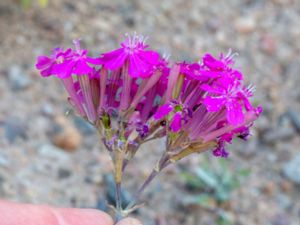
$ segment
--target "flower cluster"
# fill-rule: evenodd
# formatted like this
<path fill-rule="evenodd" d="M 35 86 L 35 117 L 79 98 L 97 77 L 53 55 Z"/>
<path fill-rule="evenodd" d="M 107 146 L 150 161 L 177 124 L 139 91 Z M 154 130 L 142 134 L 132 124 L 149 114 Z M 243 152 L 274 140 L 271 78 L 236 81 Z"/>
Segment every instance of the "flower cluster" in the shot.
<path fill-rule="evenodd" d="M 92 58 L 87 55 L 87 49 L 81 49 L 78 40 L 74 41 L 75 49 L 54 48 L 52 56 L 38 56 L 36 67 L 44 77 L 55 76 L 61 80 L 69 95 L 69 101 L 76 110 L 78 114 L 103 130 L 105 143 L 109 148 L 121 143 L 129 145 L 134 149 L 147 139 L 154 135 L 159 137 L 170 136 L 169 150 L 179 150 L 193 144 L 214 141 L 217 145 L 213 152 L 215 156 L 227 157 L 228 153 L 225 149 L 225 143 L 230 143 L 234 137 L 240 137 L 246 139 L 249 134 L 249 128 L 262 111 L 261 107 L 253 107 L 248 99 L 253 95 L 254 87 L 243 85 L 243 76 L 241 72 L 234 68 L 234 54 L 220 55 L 218 59 L 206 53 L 200 61 L 195 63 L 179 62 L 171 66 L 167 58 L 162 57 L 158 52 L 149 49 L 145 37 L 135 35 L 131 36 L 127 35 L 120 48 L 104 54 L 97 58 Z"/>
<path fill-rule="evenodd" d="M 171 63 L 168 58 L 149 48 L 144 37 L 135 34 L 131 36 L 127 35 L 118 49 L 102 54 L 96 58 L 89 57 L 86 49 L 81 49 L 79 41 L 74 41 L 75 49 L 55 48 L 51 56 L 38 56 L 36 67 L 43 77 L 55 76 L 61 80 L 69 96 L 69 101 L 77 113 L 96 127 L 100 134 L 104 144 L 112 156 L 116 167 L 116 183 L 121 183 L 121 175 L 127 165 L 142 144 L 153 139 L 166 137 L 166 150 L 146 184 L 153 179 L 154 175 L 168 165 L 177 161 L 195 152 L 199 153 L 212 149 L 213 154 L 218 157 L 228 157 L 228 152 L 225 148 L 227 143 L 231 143 L 235 137 L 246 140 L 250 134 L 249 129 L 262 111 L 262 108 L 253 106 L 249 99 L 253 96 L 254 86 L 245 86 L 242 72 L 234 68 L 234 55 L 230 52 L 226 55 L 222 54 L 217 58 L 207 53 L 196 63 L 181 62 Z M 144 189 L 144 184 L 139 193 Z"/>

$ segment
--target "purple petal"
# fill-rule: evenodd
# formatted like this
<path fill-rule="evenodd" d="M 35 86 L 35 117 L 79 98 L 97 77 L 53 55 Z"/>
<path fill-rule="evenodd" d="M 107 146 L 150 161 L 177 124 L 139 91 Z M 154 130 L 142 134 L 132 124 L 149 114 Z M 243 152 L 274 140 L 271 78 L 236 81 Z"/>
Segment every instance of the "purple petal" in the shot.
<path fill-rule="evenodd" d="M 234 70 L 231 74 L 231 76 L 232 76 L 237 79 L 239 80 L 243 80 L 243 74 L 239 71 L 238 70 Z"/>
<path fill-rule="evenodd" d="M 77 61 L 77 62 L 74 69 L 73 68 L 73 73 L 77 75 L 79 75 L 88 74 L 93 72 L 93 70 L 84 60 L 81 60 Z"/>
<path fill-rule="evenodd" d="M 77 62 L 71 61 L 65 61 L 64 63 L 58 64 L 53 65 L 51 72 L 51 73 L 56 75 L 59 78 L 63 79 L 68 77 L 72 75 L 73 68 L 76 63 Z"/>
<path fill-rule="evenodd" d="M 157 65 L 159 63 L 159 59 L 160 57 L 158 53 L 154 51 L 140 51 L 138 54 L 140 58 L 141 58 L 148 63 L 152 64 L 153 65 Z"/>
<path fill-rule="evenodd" d="M 202 84 L 201 87 L 201 89 L 210 93 L 215 94 L 223 94 L 223 90 L 215 87 L 213 87 L 207 84 Z"/>
<path fill-rule="evenodd" d="M 146 72 L 149 72 L 149 64 L 145 63 L 138 55 L 134 54 L 131 54 L 129 60 L 130 60 L 129 67 L 129 74 L 133 77 L 139 77 L 144 75 L 148 73 Z"/>
<path fill-rule="evenodd" d="M 181 121 L 182 117 L 181 116 L 181 112 L 177 112 L 174 116 L 171 125 L 170 123 L 170 128 L 173 132 L 177 132 L 181 129 L 182 125 Z"/>
<path fill-rule="evenodd" d="M 217 147 L 213 150 L 213 155 L 217 157 L 221 157 L 226 158 L 228 157 L 229 153 L 226 151 L 224 142 L 222 141 L 220 142 L 219 142 Z"/>
<path fill-rule="evenodd" d="M 123 48 L 119 48 L 119 49 L 103 54 L 101 60 L 105 67 L 111 70 L 115 70 L 121 67 L 124 63 L 127 58 L 128 55 L 125 53 Z"/>
<path fill-rule="evenodd" d="M 233 102 L 227 102 L 226 106 L 227 112 L 227 118 L 228 122 L 232 124 L 232 125 L 236 125 L 241 124 L 244 120 L 244 116 L 242 107 L 238 101 L 236 100 L 231 101 Z"/>
<path fill-rule="evenodd" d="M 205 54 L 203 58 L 203 62 L 208 68 L 216 70 L 219 70 L 224 68 L 224 64 L 223 62 L 216 59 L 211 55 L 209 54 Z"/>
<path fill-rule="evenodd" d="M 173 110 L 173 106 L 169 104 L 164 104 L 166 105 L 162 105 L 157 111 L 154 115 L 154 119 L 156 120 L 160 120 L 166 116 Z"/>
<path fill-rule="evenodd" d="M 50 66 L 50 65 L 52 61 L 49 57 L 45 56 L 39 56 L 37 59 L 36 68 L 40 70 L 45 69 L 47 69 L 44 67 Z"/>
<path fill-rule="evenodd" d="M 94 65 L 101 65 L 103 62 L 104 61 L 100 58 L 95 58 L 87 57 L 86 59 L 86 63 L 87 62 Z"/>
<path fill-rule="evenodd" d="M 203 101 L 203 103 L 206 107 L 208 111 L 218 111 L 224 106 L 225 102 L 225 98 L 223 97 L 213 97 L 210 96 L 206 97 Z"/>
<path fill-rule="evenodd" d="M 52 67 L 49 67 L 47 68 L 43 70 L 42 70 L 40 74 L 42 75 L 40 76 L 47 77 L 48 77 L 54 74 L 50 73 L 52 72 Z"/>

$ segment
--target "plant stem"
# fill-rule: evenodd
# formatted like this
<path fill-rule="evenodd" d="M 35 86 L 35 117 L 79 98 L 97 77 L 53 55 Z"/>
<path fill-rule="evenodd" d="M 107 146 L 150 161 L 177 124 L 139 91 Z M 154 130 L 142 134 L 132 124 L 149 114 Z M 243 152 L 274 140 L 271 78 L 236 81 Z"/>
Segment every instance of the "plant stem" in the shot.
<path fill-rule="evenodd" d="M 159 173 L 161 171 L 168 165 L 169 165 L 169 162 L 167 154 L 164 154 L 159 161 L 157 165 L 151 172 L 138 190 L 135 194 L 132 201 L 129 204 L 126 208 L 126 210 L 130 210 L 139 200 L 141 195 L 144 191 L 154 179 Z"/>
<path fill-rule="evenodd" d="M 122 202 L 120 201 L 122 201 L 121 196 L 121 183 L 116 183 L 116 194 L 115 192 L 116 207 L 117 211 L 121 210 L 122 207 L 121 206 Z"/>
<path fill-rule="evenodd" d="M 121 218 L 122 212 L 122 208 L 121 189 L 122 175 L 123 159 L 123 150 L 119 149 L 116 149 L 115 152 L 115 177 L 116 191 L 115 195 L 116 207 L 116 220 L 122 219 Z"/>

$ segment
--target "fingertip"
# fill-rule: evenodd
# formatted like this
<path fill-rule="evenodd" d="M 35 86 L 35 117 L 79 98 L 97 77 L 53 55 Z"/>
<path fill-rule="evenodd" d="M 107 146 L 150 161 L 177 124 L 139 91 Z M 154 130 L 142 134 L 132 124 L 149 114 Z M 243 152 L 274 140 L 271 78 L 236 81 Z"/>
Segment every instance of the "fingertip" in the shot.
<path fill-rule="evenodd" d="M 126 218 L 122 220 L 115 225 L 142 225 L 142 223 L 136 219 L 132 218 Z"/>
<path fill-rule="evenodd" d="M 54 209 L 54 213 L 58 219 L 60 219 L 64 222 L 61 224 L 88 225 L 112 225 L 114 224 L 112 218 L 107 214 L 101 211 L 94 209 L 67 209 L 61 208 L 59 209 Z"/>

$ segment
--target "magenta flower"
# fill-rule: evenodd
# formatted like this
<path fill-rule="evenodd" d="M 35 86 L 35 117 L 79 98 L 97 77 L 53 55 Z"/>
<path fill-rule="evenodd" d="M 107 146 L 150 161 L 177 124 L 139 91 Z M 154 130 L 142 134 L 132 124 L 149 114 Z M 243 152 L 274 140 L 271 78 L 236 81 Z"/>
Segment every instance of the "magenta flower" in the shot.
<path fill-rule="evenodd" d="M 104 66 L 108 69 L 112 70 L 116 70 L 122 67 L 126 62 L 129 64 L 128 73 L 133 77 L 144 77 L 142 78 L 148 77 L 151 70 L 153 66 L 158 64 L 159 60 L 159 55 L 157 52 L 149 50 L 145 50 L 149 47 L 146 44 L 146 39 L 142 36 L 138 36 L 134 33 L 133 37 L 127 35 L 127 38 L 121 44 L 121 48 L 107 53 L 102 54 L 101 60 Z"/>
<path fill-rule="evenodd" d="M 230 77 L 225 76 L 218 79 L 213 82 L 212 85 L 204 84 L 201 86 L 203 90 L 207 91 L 209 94 L 203 101 L 203 103 L 206 107 L 208 111 L 216 112 L 226 107 L 227 115 L 227 119 L 231 124 L 236 125 L 242 123 L 244 119 L 244 114 L 243 110 L 244 106 L 248 111 L 253 108 L 247 98 L 252 96 L 252 91 L 242 86 L 241 82 Z"/>
<path fill-rule="evenodd" d="M 191 63 L 191 64 L 184 62 L 180 63 L 179 62 L 180 68 L 180 73 L 185 74 L 188 79 L 202 81 L 206 81 L 211 78 L 215 78 L 215 74 L 212 74 L 211 71 L 207 72 L 203 66 L 198 63 Z"/>
<path fill-rule="evenodd" d="M 73 74 L 80 75 L 89 74 L 93 72 L 93 68 L 90 64 L 98 65 L 102 62 L 98 59 L 95 59 L 87 56 L 87 50 L 83 50 L 80 48 L 80 44 L 79 40 L 75 40 L 74 42 L 76 49 L 74 50 L 70 49 L 70 48 L 65 51 L 61 48 L 55 48 L 52 55 L 50 57 L 46 56 L 38 56 L 37 61 L 36 68 L 41 71 L 41 75 L 45 77 L 53 75 L 63 79 L 68 77 Z"/>
<path fill-rule="evenodd" d="M 99 65 L 101 64 L 101 60 L 99 59 L 88 57 L 87 54 L 88 53 L 86 49 L 81 49 L 79 40 L 74 40 L 75 50 L 72 50 L 70 57 L 65 60 L 61 63 L 54 65 L 53 69 L 55 73 L 60 78 L 66 78 L 72 75 L 72 74 L 79 75 L 85 75 L 93 73 L 93 67 L 90 65 Z"/>
<path fill-rule="evenodd" d="M 135 34 L 131 37 L 127 35 L 120 48 L 107 53 L 101 54 L 100 58 L 89 58 L 87 49 L 81 49 L 79 40 L 74 41 L 75 49 L 69 49 L 55 48 L 51 56 L 38 56 L 36 67 L 44 78 L 53 75 L 60 78 L 68 94 L 68 101 L 79 115 L 93 125 L 99 133 L 100 139 L 109 152 L 115 167 L 116 205 L 115 209 L 116 217 L 123 216 L 139 207 L 140 195 L 158 173 L 168 166 L 194 153 L 200 153 L 210 150 L 214 156 L 227 158 L 229 153 L 226 149 L 227 145 L 232 143 L 235 138 L 246 140 L 250 135 L 250 128 L 262 112 L 262 108 L 252 106 L 249 99 L 253 96 L 254 88 L 250 86 L 244 86 L 242 73 L 234 67 L 234 55 L 229 52 L 226 56 L 222 54 L 216 58 L 209 54 L 205 54 L 199 62 L 181 62 L 171 65 L 167 57 L 162 57 L 156 52 L 148 49 L 144 38 Z M 165 139 L 165 150 L 149 175 L 133 197 L 133 201 L 123 211 L 121 202 L 122 178 L 127 165 L 133 158 L 141 145 L 159 138 Z"/>
<path fill-rule="evenodd" d="M 57 75 L 55 71 L 55 66 L 56 66 L 65 62 L 65 61 L 70 59 L 72 55 L 72 51 L 70 48 L 65 51 L 64 52 L 63 48 L 57 48 L 53 49 L 53 52 L 50 57 L 42 55 L 37 58 L 36 68 L 41 71 L 41 75 L 44 77 L 47 77 L 53 75 Z"/>
<path fill-rule="evenodd" d="M 214 77 L 218 77 L 226 75 L 228 75 L 236 79 L 241 80 L 243 79 L 243 75 L 240 71 L 233 68 L 231 67 L 235 64 L 234 63 L 233 57 L 238 54 L 232 54 L 232 53 L 231 49 L 227 54 L 225 57 L 224 54 L 220 54 L 219 59 L 214 58 L 213 56 L 209 54 L 205 54 L 203 57 L 202 62 L 202 74 L 207 76 Z"/>
<path fill-rule="evenodd" d="M 162 57 L 156 52 L 148 49 L 144 38 L 135 34 L 131 37 L 127 36 L 121 44 L 121 48 L 102 54 L 100 58 L 90 58 L 86 49 L 80 49 L 80 41 L 74 41 L 75 49 L 69 49 L 55 48 L 51 56 L 38 56 L 36 67 L 44 77 L 53 75 L 60 78 L 69 95 L 68 100 L 78 114 L 100 129 L 104 128 L 103 134 L 107 135 L 105 142 L 110 149 L 115 146 L 124 147 L 126 142 L 133 152 L 143 141 L 147 141 L 153 138 L 166 136 L 170 133 L 178 133 L 171 138 L 181 138 L 177 141 L 173 140 L 171 148 L 177 153 L 182 146 L 195 148 L 207 143 L 218 145 L 213 151 L 214 156 L 227 157 L 228 153 L 225 149 L 227 143 L 231 143 L 234 138 L 238 137 L 246 140 L 249 135 L 249 129 L 261 113 L 261 108 L 252 106 L 249 99 L 253 94 L 253 87 L 244 87 L 243 82 L 243 74 L 238 70 L 233 68 L 234 64 L 234 54 L 220 55 L 217 59 L 206 53 L 199 62 L 188 63 L 184 62 L 176 63 L 170 68 L 168 57 Z M 120 129 L 120 125 L 125 129 Z"/>

